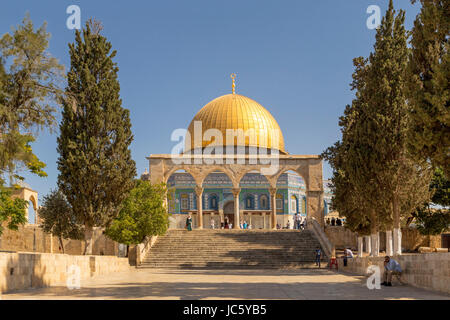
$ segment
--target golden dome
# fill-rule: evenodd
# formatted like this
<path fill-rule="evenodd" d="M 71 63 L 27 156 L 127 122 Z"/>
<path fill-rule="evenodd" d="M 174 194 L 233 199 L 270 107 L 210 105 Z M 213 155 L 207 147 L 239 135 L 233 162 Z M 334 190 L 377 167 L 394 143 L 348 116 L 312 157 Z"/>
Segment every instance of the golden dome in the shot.
<path fill-rule="evenodd" d="M 252 138 L 245 136 L 245 141 L 244 145 L 236 138 L 233 143 L 238 146 L 269 148 L 270 149 L 276 149 L 285 155 L 283 136 L 280 127 L 272 115 L 262 106 L 257 102 L 247 97 L 237 94 L 227 94 L 213 100 L 207 104 L 195 115 L 188 128 L 191 139 L 186 139 L 186 151 L 192 150 L 200 144 L 195 144 L 194 137 L 194 123 L 201 120 L 202 130 L 202 147 L 212 146 L 220 143 L 219 141 L 215 142 L 215 137 L 207 141 L 203 134 L 209 129 L 218 129 L 222 134 L 223 140 L 222 145 L 227 145 L 227 129 L 231 129 L 235 130 L 242 129 L 244 133 L 250 133 L 254 135 Z M 254 134 L 249 130 L 253 129 Z"/>

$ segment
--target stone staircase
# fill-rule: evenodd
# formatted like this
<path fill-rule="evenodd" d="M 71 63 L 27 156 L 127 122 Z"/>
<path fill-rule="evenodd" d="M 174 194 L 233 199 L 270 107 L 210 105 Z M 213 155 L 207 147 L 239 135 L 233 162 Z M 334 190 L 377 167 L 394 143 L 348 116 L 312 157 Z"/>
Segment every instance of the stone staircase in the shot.
<path fill-rule="evenodd" d="M 274 269 L 297 268 L 318 268 L 315 264 L 315 250 L 321 245 L 310 230 L 298 231 L 294 230 L 210 230 L 194 230 L 189 232 L 185 230 L 169 230 L 166 235 L 160 236 L 145 258 L 139 268 L 167 268 L 190 269 L 202 268 L 207 269 Z M 323 255 L 321 267 L 326 267 L 327 257 Z"/>

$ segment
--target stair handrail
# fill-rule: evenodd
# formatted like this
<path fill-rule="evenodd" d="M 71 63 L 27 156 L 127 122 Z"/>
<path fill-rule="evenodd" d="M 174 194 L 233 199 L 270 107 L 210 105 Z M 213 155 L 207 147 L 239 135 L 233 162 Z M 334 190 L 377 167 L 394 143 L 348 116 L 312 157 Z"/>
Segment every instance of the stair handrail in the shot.
<path fill-rule="evenodd" d="M 311 230 L 315 235 L 328 258 L 335 257 L 335 247 L 328 238 L 325 233 L 322 227 L 315 218 L 310 218 L 307 222 L 307 229 Z"/>

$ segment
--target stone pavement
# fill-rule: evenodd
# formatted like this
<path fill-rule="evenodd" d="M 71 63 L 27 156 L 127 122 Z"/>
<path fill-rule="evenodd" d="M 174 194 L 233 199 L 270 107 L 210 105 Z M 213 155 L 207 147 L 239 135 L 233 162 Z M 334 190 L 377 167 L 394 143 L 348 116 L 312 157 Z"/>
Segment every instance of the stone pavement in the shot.
<path fill-rule="evenodd" d="M 65 287 L 56 287 L 26 290 L 2 295 L 0 299 L 102 299 L 201 299 L 294 299 L 298 300 L 311 299 L 442 299 L 450 300 L 450 296 L 394 283 L 394 287 L 383 287 L 379 290 L 369 290 L 366 286 L 366 278 L 338 273 L 324 269 L 276 270 L 186 270 L 152 269 L 133 269 L 132 271 L 105 276 L 99 276 L 82 282 L 80 290 L 70 290 Z"/>

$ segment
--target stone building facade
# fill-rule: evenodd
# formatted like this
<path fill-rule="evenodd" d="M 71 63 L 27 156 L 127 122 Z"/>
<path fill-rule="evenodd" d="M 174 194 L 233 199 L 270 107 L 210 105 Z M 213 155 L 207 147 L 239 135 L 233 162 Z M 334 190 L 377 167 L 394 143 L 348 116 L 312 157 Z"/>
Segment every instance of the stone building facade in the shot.
<path fill-rule="evenodd" d="M 189 125 L 179 151 L 171 154 L 157 154 L 148 156 L 150 172 L 143 177 L 154 183 L 165 182 L 168 187 L 167 204 L 171 217 L 170 228 L 184 228 L 188 213 L 192 215 L 195 228 L 209 228 L 212 220 L 217 227 L 226 221 L 238 229 L 242 222 L 246 222 L 256 229 L 265 228 L 275 229 L 279 225 L 285 227 L 289 223 L 292 229 L 294 213 L 298 213 L 309 219 L 315 219 L 323 226 L 327 202 L 324 198 L 324 188 L 322 176 L 322 161 L 318 155 L 291 155 L 286 151 L 283 136 L 280 127 L 269 111 L 255 101 L 242 95 L 236 94 L 233 74 L 232 93 L 216 98 L 204 106 L 194 117 Z"/>

